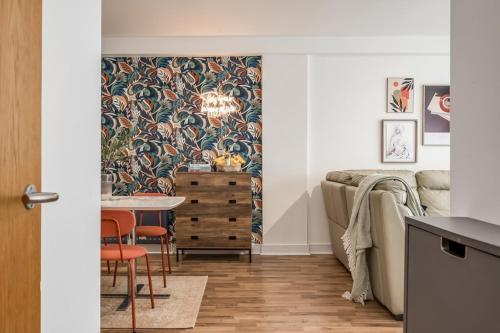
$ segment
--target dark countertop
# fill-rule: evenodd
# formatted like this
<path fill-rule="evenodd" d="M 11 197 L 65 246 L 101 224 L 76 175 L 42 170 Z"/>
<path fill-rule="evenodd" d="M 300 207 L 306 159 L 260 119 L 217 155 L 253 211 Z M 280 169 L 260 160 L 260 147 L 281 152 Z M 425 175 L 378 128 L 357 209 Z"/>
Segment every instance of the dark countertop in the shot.
<path fill-rule="evenodd" d="M 405 217 L 405 223 L 457 242 L 500 257 L 500 225 L 493 224 L 471 218 L 463 217 Z"/>

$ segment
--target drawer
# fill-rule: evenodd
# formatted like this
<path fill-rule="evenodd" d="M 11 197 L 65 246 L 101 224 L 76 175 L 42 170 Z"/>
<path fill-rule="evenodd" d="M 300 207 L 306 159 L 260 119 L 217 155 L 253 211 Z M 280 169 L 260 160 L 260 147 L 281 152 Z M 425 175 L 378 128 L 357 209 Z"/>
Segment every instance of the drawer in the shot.
<path fill-rule="evenodd" d="M 176 217 L 176 229 L 182 228 L 183 229 L 188 227 L 191 228 L 193 227 L 200 228 L 219 229 L 224 228 L 231 229 L 238 228 L 242 230 L 246 230 L 250 231 L 251 229 L 252 218 L 250 217 L 196 217 Z"/>
<path fill-rule="evenodd" d="M 408 225 L 407 232 L 406 310 L 405 333 L 435 333 L 450 332 L 459 333 L 482 332 L 500 332 L 500 321 L 496 319 L 500 305 L 500 258 L 468 246 L 462 245 L 459 238 L 454 242 L 427 231 Z"/>
<path fill-rule="evenodd" d="M 244 228 L 233 226 L 232 228 L 230 225 L 222 226 L 218 228 L 208 228 L 201 225 L 196 225 L 186 224 L 182 227 L 176 228 L 176 237 L 178 238 L 189 237 L 193 235 L 196 235 L 204 238 L 209 237 L 220 237 L 225 240 L 229 236 L 236 236 L 239 238 L 247 236 L 247 237 L 251 237 L 251 232 L 250 228 Z"/>
<path fill-rule="evenodd" d="M 176 177 L 176 187 L 178 191 L 189 191 L 199 189 L 213 191 L 218 187 L 226 187 L 230 189 L 248 189 L 251 185 L 251 175 L 248 173 L 220 173 L 215 172 L 211 173 L 178 173 Z"/>
<path fill-rule="evenodd" d="M 236 249 L 238 248 L 247 249 L 251 248 L 251 235 L 221 235 L 191 234 L 181 234 L 176 236 L 176 246 L 178 249 L 187 248 L 195 249 L 196 248 L 207 248 L 222 249 L 226 248 L 231 249 Z"/>
<path fill-rule="evenodd" d="M 185 186 L 181 185 L 176 185 L 176 195 L 180 196 L 179 192 L 180 193 L 199 192 L 204 192 L 216 194 L 222 192 L 251 192 L 251 185 L 236 185 L 232 186 L 228 185 L 228 186 L 223 185 L 219 186 L 209 185 L 189 185 Z"/>
<path fill-rule="evenodd" d="M 251 245 L 251 218 L 236 218 L 236 222 L 227 218 L 190 218 L 185 217 L 176 219 L 176 239 L 178 248 L 249 248 Z"/>
<path fill-rule="evenodd" d="M 252 207 L 250 203 L 241 204 L 237 203 L 233 204 L 214 204 L 192 203 L 190 201 L 183 204 L 175 209 L 176 216 L 181 217 L 250 217 L 252 213 Z"/>
<path fill-rule="evenodd" d="M 210 219 L 203 219 L 196 221 L 196 218 L 192 218 L 193 221 L 189 220 L 190 221 L 181 220 L 176 223 L 176 238 L 185 238 L 194 235 L 204 238 L 209 237 L 219 237 L 226 238 L 229 236 L 236 236 L 239 238 L 247 236 L 251 237 L 251 222 L 249 218 L 243 221 L 231 222 L 221 219 L 216 220 Z"/>
<path fill-rule="evenodd" d="M 198 191 L 187 192 L 181 191 L 177 191 L 175 195 L 186 197 L 185 203 L 213 204 L 252 204 L 252 196 L 249 188 L 245 191 L 237 191 L 239 192 L 231 191 L 208 192 Z"/>

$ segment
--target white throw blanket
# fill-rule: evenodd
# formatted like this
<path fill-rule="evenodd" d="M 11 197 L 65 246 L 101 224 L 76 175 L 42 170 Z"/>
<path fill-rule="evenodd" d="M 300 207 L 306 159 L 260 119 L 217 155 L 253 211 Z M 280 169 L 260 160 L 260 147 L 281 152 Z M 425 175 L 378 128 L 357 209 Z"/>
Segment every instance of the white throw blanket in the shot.
<path fill-rule="evenodd" d="M 352 292 L 347 292 L 342 296 L 347 299 L 355 302 L 364 304 L 365 300 L 373 298 L 371 288 L 366 255 L 366 250 L 372 247 L 369 193 L 380 182 L 393 180 L 401 182 L 405 188 L 407 195 L 406 205 L 414 216 L 424 216 L 419 198 L 411 187 L 405 180 L 400 177 L 377 174 L 366 176 L 359 185 L 355 193 L 351 216 L 349 225 L 345 233 L 342 237 L 344 248 L 347 254 L 349 267 L 353 280 Z"/>

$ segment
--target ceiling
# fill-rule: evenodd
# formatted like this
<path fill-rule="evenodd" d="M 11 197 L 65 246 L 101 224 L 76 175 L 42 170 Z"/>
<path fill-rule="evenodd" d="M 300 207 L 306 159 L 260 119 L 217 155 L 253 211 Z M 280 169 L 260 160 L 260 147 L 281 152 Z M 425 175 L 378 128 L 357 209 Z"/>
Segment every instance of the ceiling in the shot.
<path fill-rule="evenodd" d="M 448 36 L 450 32 L 450 0 L 273 0 L 102 0 L 102 36 L 290 36 L 378 36 L 425 35 Z"/>

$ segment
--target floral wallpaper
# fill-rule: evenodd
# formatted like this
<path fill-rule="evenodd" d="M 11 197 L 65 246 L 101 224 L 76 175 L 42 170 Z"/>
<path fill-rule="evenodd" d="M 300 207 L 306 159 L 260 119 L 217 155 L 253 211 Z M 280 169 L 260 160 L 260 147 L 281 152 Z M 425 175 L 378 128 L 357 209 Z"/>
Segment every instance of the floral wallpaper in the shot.
<path fill-rule="evenodd" d="M 177 172 L 186 171 L 189 163 L 195 161 L 211 161 L 226 151 L 240 154 L 245 160 L 243 171 L 252 173 L 253 211 L 253 236 L 255 242 L 262 242 L 262 117 L 261 56 L 240 56 L 235 57 L 103 57 L 102 62 L 102 94 L 101 135 L 103 140 L 110 140 L 120 128 L 128 130 L 131 140 L 130 158 L 114 161 L 108 171 L 113 175 L 113 195 L 126 195 L 138 192 L 162 192 L 175 196 L 175 177 Z M 240 110 L 223 118 L 211 117 L 201 111 L 201 93 L 216 92 L 235 97 Z"/>

